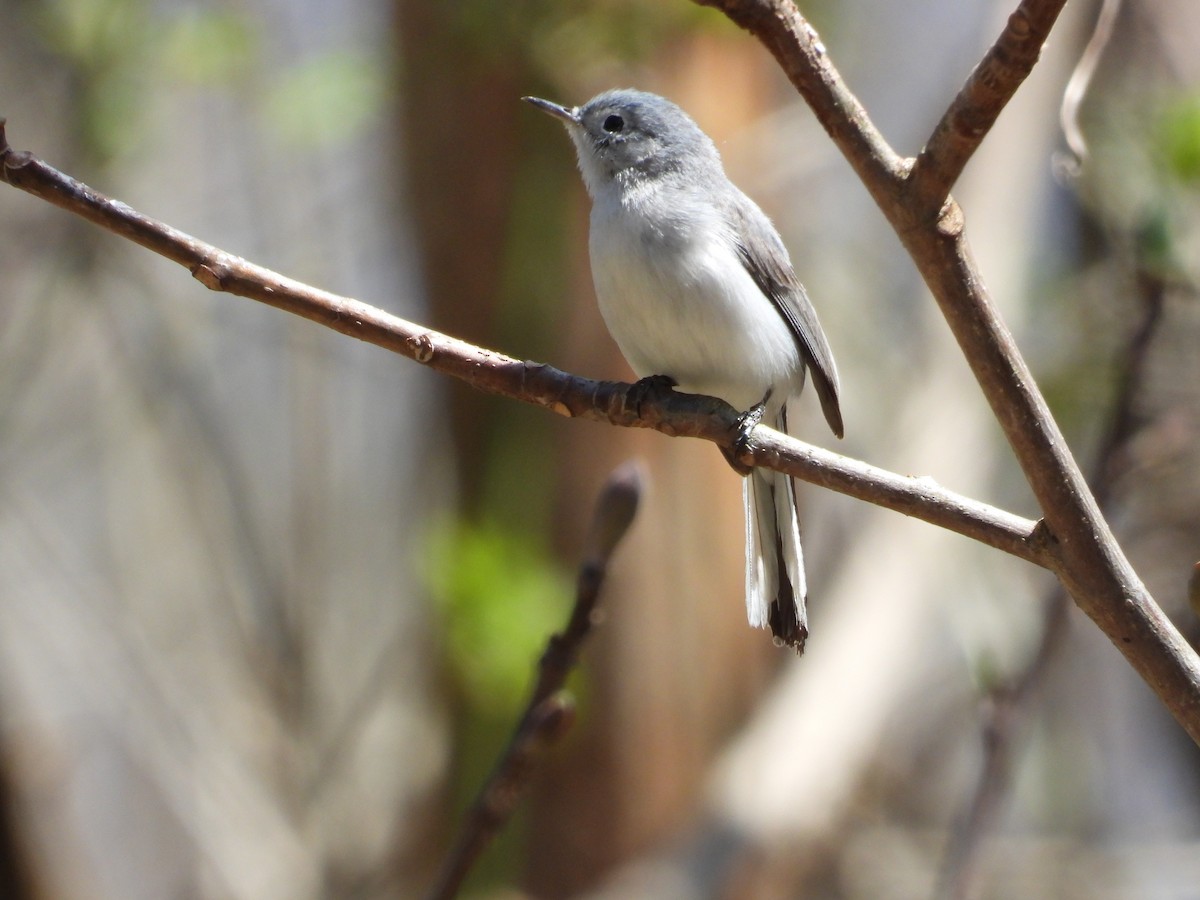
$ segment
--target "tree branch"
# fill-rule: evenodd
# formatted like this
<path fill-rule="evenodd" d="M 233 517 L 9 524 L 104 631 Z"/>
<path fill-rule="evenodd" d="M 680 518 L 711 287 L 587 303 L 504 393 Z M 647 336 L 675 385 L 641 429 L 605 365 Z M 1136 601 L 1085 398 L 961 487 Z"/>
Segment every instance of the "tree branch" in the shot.
<path fill-rule="evenodd" d="M 464 819 L 459 833 L 428 896 L 430 900 L 448 900 L 456 895 L 470 870 L 488 844 L 512 814 L 538 753 L 562 737 L 573 721 L 573 708 L 562 690 L 595 623 L 595 612 L 611 555 L 634 520 L 642 491 L 642 477 L 636 464 L 626 463 L 609 476 L 599 496 L 578 573 L 575 602 L 564 630 L 551 636 L 539 662 L 537 679 L 526 706 L 509 741 Z"/>
<path fill-rule="evenodd" d="M 1070 158 L 1065 153 L 1059 161 L 1066 173 L 1078 177 L 1089 156 L 1088 145 L 1079 120 L 1079 113 L 1082 102 L 1087 95 L 1100 61 L 1109 42 L 1122 4 L 1122 0 L 1102 0 L 1102 4 L 1090 37 L 1065 89 L 1060 111 L 1060 124 L 1065 142 L 1070 150 Z"/>
<path fill-rule="evenodd" d="M 1067 0 L 1023 0 L 1008 20 L 1002 33 L 977 66 L 939 122 L 914 163 L 908 182 L 908 199 L 914 213 L 936 214 L 948 197 L 950 190 L 1008 102 L 1037 63 L 1042 47 Z"/>
<path fill-rule="evenodd" d="M 739 462 L 789 473 L 799 479 L 929 522 L 1046 568 L 1052 568 L 1054 560 L 1053 539 L 1039 522 L 1032 521 L 944 489 L 931 478 L 904 476 L 804 443 L 760 424 L 753 433 L 750 452 L 739 455 Z"/>
<path fill-rule="evenodd" d="M 818 34 L 789 0 L 694 0 L 718 8 L 757 37 L 771 51 L 864 184 L 900 238 L 934 296 L 1006 436 L 1042 510 L 1046 526 L 1057 541 L 1050 566 L 1079 606 L 1099 625 L 1195 741 L 1200 744 L 1200 659 L 1155 603 L 1118 546 L 1008 330 L 994 308 L 966 241 L 963 212 L 949 199 L 934 218 L 914 196 L 906 174 L 829 61 Z M 997 43 L 1022 48 L 1007 75 L 991 86 L 974 77 L 954 102 L 947 137 L 930 139 L 953 177 L 930 180 L 951 183 L 957 176 L 954 159 L 965 162 L 1023 79 L 1023 59 L 1031 66 L 1030 46 L 1018 33 Z M 1026 2 L 1017 7 L 1034 37 L 1053 24 L 1055 1 Z M 973 123 L 968 141 L 956 138 L 955 122 Z M 980 72 L 1009 71 L 1000 53 L 992 66 L 981 66 Z"/>
<path fill-rule="evenodd" d="M 147 248 L 187 268 L 204 286 L 262 302 L 358 339 L 392 351 L 485 391 L 545 408 L 562 415 L 602 421 L 619 426 L 652 428 L 672 436 L 690 436 L 731 448 L 739 433 L 739 412 L 717 399 L 671 392 L 629 399 L 629 385 L 584 379 L 543 364 L 511 358 L 428 329 L 361 302 L 308 286 L 235 256 L 144 215 L 63 174 L 28 153 L 9 149 L 0 119 L 0 179 Z M 938 487 L 931 479 L 903 476 L 817 448 L 760 425 L 738 458 L 741 463 L 779 469 L 797 477 L 956 532 L 1044 567 L 1053 564 L 1047 535 L 1033 522 Z"/>
<path fill-rule="evenodd" d="M 846 85 L 828 57 L 824 46 L 812 25 L 802 16 L 790 0 L 694 0 L 698 5 L 714 7 L 755 36 L 773 55 L 792 83 L 868 189 L 900 192 L 911 163 L 898 155 L 875 127 L 865 109 Z"/>

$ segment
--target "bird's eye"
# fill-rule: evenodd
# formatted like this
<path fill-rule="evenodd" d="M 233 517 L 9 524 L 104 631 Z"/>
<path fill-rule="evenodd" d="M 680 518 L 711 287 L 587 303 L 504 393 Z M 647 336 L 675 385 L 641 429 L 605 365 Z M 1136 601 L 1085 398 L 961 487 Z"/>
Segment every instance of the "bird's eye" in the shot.
<path fill-rule="evenodd" d="M 621 116 L 613 114 L 608 116 L 604 121 L 602 126 L 605 131 L 611 133 L 618 133 L 622 131 L 625 123 Z"/>

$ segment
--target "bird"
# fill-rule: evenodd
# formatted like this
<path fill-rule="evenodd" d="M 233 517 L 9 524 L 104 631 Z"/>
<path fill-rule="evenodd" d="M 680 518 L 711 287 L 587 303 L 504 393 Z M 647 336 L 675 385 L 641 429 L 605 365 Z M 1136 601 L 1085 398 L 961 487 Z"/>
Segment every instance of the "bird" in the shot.
<path fill-rule="evenodd" d="M 728 179 L 716 145 L 685 111 L 666 98 L 638 89 L 611 89 L 574 108 L 535 97 L 521 98 L 563 122 L 575 148 L 579 169 L 590 200 L 589 255 L 597 302 L 607 328 L 641 384 L 664 383 L 680 391 L 717 397 L 743 413 L 744 438 L 758 421 L 786 433 L 789 405 L 800 395 L 809 374 L 827 424 L 839 439 L 844 435 L 839 380 L 830 345 L 778 232 L 761 208 Z M 802 653 L 808 636 L 807 591 L 793 478 L 771 470 L 740 466 L 731 450 L 725 456 L 744 476 L 743 493 L 746 521 L 746 607 L 751 626 L 769 627 L 776 641 Z"/>

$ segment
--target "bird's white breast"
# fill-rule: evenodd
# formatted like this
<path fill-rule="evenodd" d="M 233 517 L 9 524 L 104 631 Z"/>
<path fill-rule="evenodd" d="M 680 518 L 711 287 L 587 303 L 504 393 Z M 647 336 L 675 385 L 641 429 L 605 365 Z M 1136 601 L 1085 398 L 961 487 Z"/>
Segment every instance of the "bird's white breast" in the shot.
<path fill-rule="evenodd" d="M 590 256 L 598 302 L 607 327 L 638 377 L 662 373 L 674 378 L 682 391 L 717 396 L 743 411 L 756 403 L 772 388 L 777 403 L 799 392 L 804 380 L 799 346 L 782 316 L 745 270 L 726 227 L 711 204 L 673 190 L 669 215 L 656 214 L 664 206 L 655 186 L 642 186 L 595 197 L 591 217 Z"/>

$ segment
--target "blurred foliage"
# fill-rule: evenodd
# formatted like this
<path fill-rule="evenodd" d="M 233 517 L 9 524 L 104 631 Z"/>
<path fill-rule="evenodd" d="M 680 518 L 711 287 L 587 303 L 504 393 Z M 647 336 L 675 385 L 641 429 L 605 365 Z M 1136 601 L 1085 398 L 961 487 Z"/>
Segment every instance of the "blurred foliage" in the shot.
<path fill-rule="evenodd" d="M 381 61 L 365 55 L 333 50 L 269 66 L 265 64 L 261 24 L 241 7 L 181 8 L 164 11 L 145 0 L 47 0 L 30 8 L 45 46 L 67 63 L 74 75 L 80 149 L 103 163 L 136 147 L 147 132 L 146 118 L 155 110 L 149 101 L 162 86 L 164 78 L 182 86 L 232 90 L 261 82 L 264 91 L 249 97 L 263 106 L 261 120 L 284 140 L 299 145 L 326 144 L 352 138 L 384 111 L 385 87 L 391 76 Z M 268 70 L 271 77 L 255 80 Z"/>
<path fill-rule="evenodd" d="M 145 99 L 157 71 L 162 44 L 159 26 L 147 13 L 145 0 L 49 0 L 32 8 L 38 28 L 46 47 L 66 61 L 74 77 L 79 149 L 102 163 L 132 148 L 145 130 L 141 125 Z"/>
<path fill-rule="evenodd" d="M 1191 186 L 1200 185 L 1200 95 L 1189 94 L 1166 103 L 1161 114 L 1157 137 L 1159 157 L 1163 162 L 1166 173 L 1175 179 Z"/>
<path fill-rule="evenodd" d="M 1085 125 L 1092 154 L 1082 175 L 1080 199 L 1102 228 L 1124 243 L 1136 259 L 1136 269 L 1150 272 L 1172 283 L 1200 281 L 1200 259 L 1195 250 L 1195 236 L 1200 233 L 1200 209 L 1197 191 L 1200 186 L 1200 95 L 1193 91 L 1165 90 L 1135 82 L 1110 88 L 1095 103 Z"/>
<path fill-rule="evenodd" d="M 572 598 L 572 580 L 534 536 L 543 531 L 505 527 L 496 522 L 474 524 L 461 520 L 433 526 L 424 568 L 433 602 L 441 608 L 446 635 L 445 659 L 458 694 L 465 704 L 456 718 L 458 752 L 453 776 L 449 779 L 456 818 L 463 813 L 492 768 L 535 681 L 535 666 L 550 635 L 564 627 Z M 519 807 L 513 820 L 473 870 L 469 883 L 475 890 L 512 882 L 519 875 L 527 824 L 523 807 Z"/>
<path fill-rule="evenodd" d="M 506 527 L 495 520 L 475 525 L 462 519 L 433 526 L 424 568 L 433 601 L 441 609 L 445 632 L 445 660 L 463 706 L 457 718 L 455 774 L 449 779 L 456 818 L 464 812 L 495 763 L 528 696 L 535 679 L 535 666 L 550 635 L 564 627 L 573 597 L 572 581 L 537 538 L 544 529 Z M 526 813 L 523 804 L 470 874 L 469 889 L 487 891 L 519 877 L 527 831 Z"/>
<path fill-rule="evenodd" d="M 434 601 L 445 611 L 448 656 L 455 678 L 471 708 L 483 716 L 511 723 L 514 710 L 521 705 L 532 683 L 534 666 L 548 637 L 565 623 L 572 596 L 572 581 L 531 531 L 491 522 L 476 524 L 458 521 L 433 528 L 425 568 Z"/>
<path fill-rule="evenodd" d="M 479 54 L 500 56 L 513 52 L 534 53 L 537 61 L 552 75 L 565 67 L 578 66 L 580 60 L 607 56 L 626 60 L 643 58 L 673 34 L 703 26 L 730 28 L 728 21 L 691 3 L 645 3 L 640 0 L 602 0 L 584 5 L 563 3 L 558 0 L 466 0 L 455 5 L 458 29 Z"/>
<path fill-rule="evenodd" d="M 1154 107 L 1156 117 L 1150 132 L 1151 158 L 1157 177 L 1159 195 L 1157 203 L 1142 220 L 1136 234 L 1138 257 L 1142 268 L 1171 283 L 1189 282 L 1195 284 L 1200 278 L 1200 260 L 1195 251 L 1200 230 L 1200 119 L 1200 93 L 1187 93 L 1169 97 Z"/>
<path fill-rule="evenodd" d="M 1036 285 L 1042 295 L 1067 299 L 1065 304 L 1048 304 L 1038 309 L 1045 322 L 1041 333 L 1057 335 L 1053 351 L 1054 369 L 1040 372 L 1040 386 L 1067 432 L 1094 432 L 1111 404 L 1113 390 L 1123 376 L 1127 335 L 1144 314 L 1137 301 L 1139 276 L 1151 276 L 1169 285 L 1195 284 L 1200 277 L 1200 258 L 1196 253 L 1200 219 L 1200 93 L 1156 90 L 1136 81 L 1111 87 L 1097 100 L 1088 120 L 1087 133 L 1091 156 L 1084 169 L 1078 196 L 1096 229 L 1084 254 L 1099 254 L 1093 276 L 1079 280 L 1070 270 L 1056 271 Z M 1122 301 L 1112 306 L 1113 278 Z"/>
<path fill-rule="evenodd" d="M 365 55 L 343 52 L 329 52 L 304 61 L 282 72 L 267 92 L 264 111 L 268 122 L 282 139 L 298 146 L 336 143 L 368 126 L 383 113 L 390 76 L 380 62 Z"/>
<path fill-rule="evenodd" d="M 547 141 L 530 141 L 522 152 L 522 163 L 517 170 L 512 192 L 512 207 L 504 237 L 504 268 L 499 274 L 498 282 L 502 299 L 497 338 L 506 346 L 518 348 L 520 353 L 537 356 L 554 352 L 559 346 L 562 332 L 561 321 L 566 311 L 563 296 L 569 282 L 565 235 L 572 224 L 568 217 L 571 208 L 563 199 L 578 188 L 577 174 L 569 166 L 574 154 L 564 136 L 562 145 Z M 544 422 L 545 416 L 538 416 L 535 421 Z"/>
<path fill-rule="evenodd" d="M 1150 210 L 1133 235 L 1135 256 L 1140 271 L 1153 273 L 1166 281 L 1182 274 L 1176 252 L 1177 230 L 1173 225 L 1170 217 L 1164 208 Z"/>
<path fill-rule="evenodd" d="M 167 70 L 181 82 L 199 85 L 217 86 L 230 84 L 249 74 L 252 62 L 261 52 L 259 34 L 245 15 L 239 12 L 201 9 L 183 9 L 176 19 L 166 25 L 161 54 Z"/>

